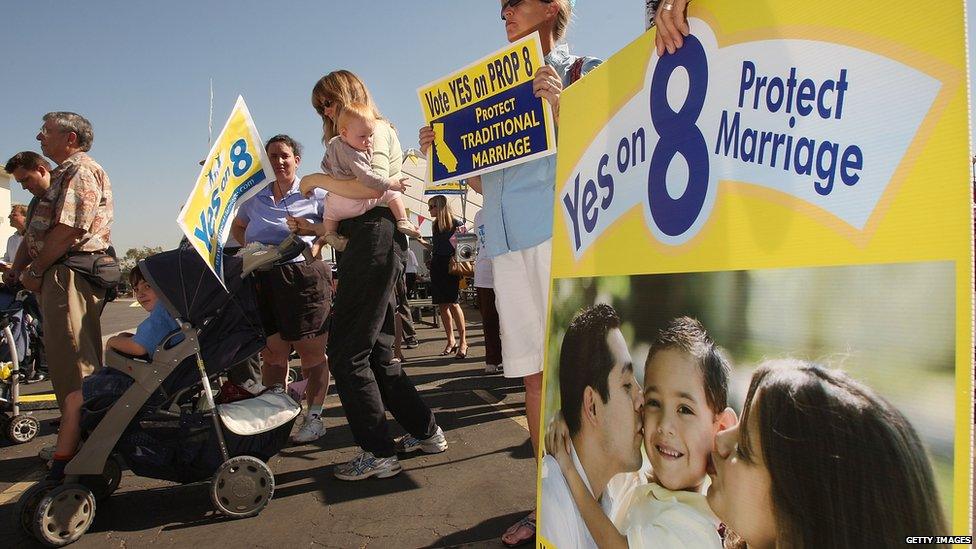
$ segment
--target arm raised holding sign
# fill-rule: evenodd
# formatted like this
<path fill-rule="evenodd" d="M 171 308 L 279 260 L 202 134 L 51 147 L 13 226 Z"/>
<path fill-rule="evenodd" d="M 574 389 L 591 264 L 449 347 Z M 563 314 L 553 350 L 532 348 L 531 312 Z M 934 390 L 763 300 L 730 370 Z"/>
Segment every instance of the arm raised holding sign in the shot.
<path fill-rule="evenodd" d="M 548 206 L 554 203 L 555 167 L 554 157 L 548 156 L 467 178 L 468 186 L 484 194 L 485 253 L 492 258 L 495 281 L 495 294 L 501 327 L 503 363 L 505 376 L 523 378 L 526 389 L 526 412 L 533 447 L 538 451 L 542 385 L 542 357 L 539 350 L 545 348 L 545 328 L 549 286 L 552 227 L 552 210 Z M 533 72 L 533 95 L 550 102 L 557 124 L 562 90 L 601 62 L 597 59 L 571 55 L 567 46 L 558 43 L 563 39 L 572 14 L 573 0 L 500 0 L 501 16 L 508 41 L 512 43 L 538 31 L 545 64 Z M 508 528 L 501 540 L 507 546 L 516 546 L 531 540 L 535 534 L 535 512 Z M 421 149 L 426 155 L 435 140 L 435 132 L 429 127 L 422 127 L 418 135 Z"/>
<path fill-rule="evenodd" d="M 655 37 L 656 48 L 658 56 L 663 56 L 665 52 L 673 53 L 683 45 L 683 38 L 688 35 L 690 31 L 687 20 L 687 7 L 690 0 L 662 0 L 658 5 L 654 20 L 657 30 Z"/>

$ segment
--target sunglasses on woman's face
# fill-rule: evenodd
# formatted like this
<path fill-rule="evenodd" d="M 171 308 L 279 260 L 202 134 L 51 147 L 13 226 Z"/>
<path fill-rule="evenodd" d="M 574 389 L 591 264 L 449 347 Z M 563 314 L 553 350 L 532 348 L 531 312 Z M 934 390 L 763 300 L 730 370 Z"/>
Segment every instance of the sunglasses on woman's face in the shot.
<path fill-rule="evenodd" d="M 505 0 L 501 5 L 501 19 L 505 21 L 504 11 L 509 8 L 514 8 L 523 2 L 525 0 Z M 545 3 L 550 3 L 554 0 L 539 0 Z"/>

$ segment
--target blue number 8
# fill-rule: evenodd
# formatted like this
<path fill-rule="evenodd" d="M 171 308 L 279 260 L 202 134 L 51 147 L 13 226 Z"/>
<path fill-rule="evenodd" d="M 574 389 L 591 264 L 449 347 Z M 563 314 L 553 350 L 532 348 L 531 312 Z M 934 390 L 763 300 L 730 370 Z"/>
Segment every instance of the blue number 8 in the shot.
<path fill-rule="evenodd" d="M 709 175 L 708 149 L 704 137 L 696 123 L 704 105 L 708 82 L 707 58 L 700 42 L 693 36 L 689 35 L 680 49 L 659 59 L 655 68 L 651 83 L 650 106 L 652 124 L 660 137 L 652 154 L 648 178 L 648 199 L 650 212 L 657 227 L 665 234 L 673 237 L 682 235 L 692 227 L 702 210 L 708 189 Z M 667 192 L 666 177 L 669 166 L 676 154 L 681 154 L 688 164 L 689 172 L 686 190 L 681 197 L 674 199 Z M 687 97 L 678 112 L 673 111 L 667 99 L 667 87 L 671 77 L 677 67 L 685 67 L 689 80 Z"/>
<path fill-rule="evenodd" d="M 232 146 L 230 154 L 230 158 L 233 168 L 234 177 L 240 177 L 246 173 L 250 169 L 253 160 L 251 155 L 247 151 L 247 145 L 245 139 L 239 139 Z"/>

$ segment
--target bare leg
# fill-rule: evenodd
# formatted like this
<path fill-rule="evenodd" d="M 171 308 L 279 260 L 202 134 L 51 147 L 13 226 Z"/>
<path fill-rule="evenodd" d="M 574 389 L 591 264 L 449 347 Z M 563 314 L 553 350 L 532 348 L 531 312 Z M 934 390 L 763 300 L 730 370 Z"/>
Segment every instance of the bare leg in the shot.
<path fill-rule="evenodd" d="M 523 378 L 525 387 L 525 404 L 527 420 L 530 433 L 530 437 L 535 455 L 539 455 L 541 404 L 543 373 L 539 373 L 530 375 Z"/>
<path fill-rule="evenodd" d="M 451 315 L 449 310 L 450 304 L 438 304 L 438 309 L 445 333 L 447 341 L 444 354 L 450 353 L 455 344 Z"/>
<path fill-rule="evenodd" d="M 408 219 L 405 206 L 400 196 L 399 195 L 394 198 L 391 198 L 387 203 L 387 205 L 396 220 L 403 220 Z"/>
<path fill-rule="evenodd" d="M 324 231 L 323 235 L 331 233 L 337 233 L 339 221 L 340 220 L 325 218 L 323 222 L 323 227 Z"/>
<path fill-rule="evenodd" d="M 325 395 L 329 388 L 329 361 L 325 354 L 325 347 L 329 337 L 327 333 L 312 338 L 291 342 L 302 361 L 302 372 L 308 381 L 305 391 L 309 406 L 321 406 L 325 399 Z"/>
<path fill-rule="evenodd" d="M 76 390 L 67 395 L 61 408 L 62 414 L 61 422 L 56 444 L 55 455 L 64 456 L 71 456 L 76 452 L 80 441 L 80 412 L 83 402 L 83 396 L 81 390 Z"/>
<path fill-rule="evenodd" d="M 300 356 L 303 373 L 308 381 L 306 392 L 309 407 L 322 405 L 325 399 L 329 384 L 330 374 L 325 350 L 327 342 L 328 334 L 323 334 L 313 338 L 291 342 Z"/>
<path fill-rule="evenodd" d="M 541 413 L 541 396 L 543 375 L 541 372 L 522 378 L 526 389 L 525 396 L 526 413 L 534 455 L 539 456 L 540 419 Z M 524 536 L 525 532 L 519 535 L 519 530 L 526 530 L 526 526 L 521 526 L 521 521 L 508 529 L 501 537 L 503 542 L 512 543 L 516 542 Z M 534 520 L 536 515 L 535 509 L 526 517 Z"/>
<path fill-rule="evenodd" d="M 459 353 L 463 352 L 466 356 L 468 346 L 466 338 L 466 326 L 463 311 L 460 305 L 456 303 L 449 305 L 449 310 L 454 321 L 457 327 L 459 343 L 458 341 Z"/>
<path fill-rule="evenodd" d="M 287 367 L 289 352 L 290 354 L 291 344 L 282 340 L 279 333 L 267 337 L 266 346 L 262 351 L 262 384 L 268 387 L 278 384 L 285 386 L 287 379 Z"/>

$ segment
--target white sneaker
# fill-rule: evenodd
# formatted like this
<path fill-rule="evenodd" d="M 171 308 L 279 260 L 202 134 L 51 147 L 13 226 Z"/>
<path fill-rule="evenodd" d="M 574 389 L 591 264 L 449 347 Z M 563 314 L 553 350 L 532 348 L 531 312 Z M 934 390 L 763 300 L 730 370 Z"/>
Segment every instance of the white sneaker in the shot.
<path fill-rule="evenodd" d="M 341 480 L 353 481 L 366 479 L 372 476 L 379 478 L 386 478 L 394 476 L 400 473 L 403 470 L 396 456 L 386 457 L 376 457 L 370 452 L 364 452 L 349 462 L 337 466 L 334 473 L 337 478 Z"/>
<path fill-rule="evenodd" d="M 306 443 L 314 441 L 320 438 L 326 434 L 326 428 L 321 417 L 317 415 L 307 416 L 298 432 L 291 437 L 292 442 L 297 443 Z"/>
<path fill-rule="evenodd" d="M 399 453 L 408 453 L 420 450 L 426 453 L 431 454 L 440 453 L 446 450 L 448 446 L 443 430 L 438 426 L 435 432 L 431 437 L 424 439 L 418 439 L 408 434 L 399 438 L 394 441 L 395 450 Z"/>

